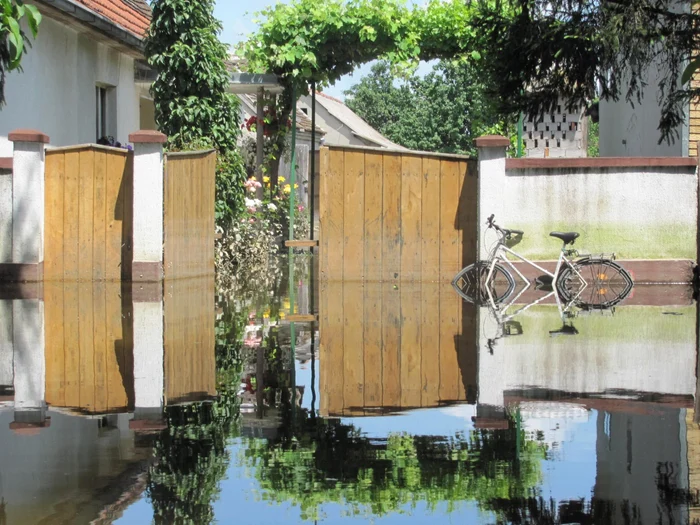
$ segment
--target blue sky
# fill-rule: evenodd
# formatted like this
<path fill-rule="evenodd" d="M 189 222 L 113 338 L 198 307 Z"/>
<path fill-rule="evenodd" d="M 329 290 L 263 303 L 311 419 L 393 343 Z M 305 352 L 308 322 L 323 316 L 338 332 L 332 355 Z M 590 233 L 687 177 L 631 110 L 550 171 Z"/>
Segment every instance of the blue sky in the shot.
<path fill-rule="evenodd" d="M 256 17 L 255 13 L 278 2 L 289 3 L 289 0 L 216 0 L 215 16 L 222 21 L 224 29 L 221 37 L 222 41 L 232 46 L 246 39 L 249 34 L 254 31 L 256 26 L 253 21 Z M 334 85 L 324 91 L 335 97 L 343 99 L 343 92 L 358 82 L 361 77 L 369 72 L 371 65 L 366 65 L 356 70 L 352 75 L 344 77 Z M 408 2 L 417 4 L 419 0 Z"/>

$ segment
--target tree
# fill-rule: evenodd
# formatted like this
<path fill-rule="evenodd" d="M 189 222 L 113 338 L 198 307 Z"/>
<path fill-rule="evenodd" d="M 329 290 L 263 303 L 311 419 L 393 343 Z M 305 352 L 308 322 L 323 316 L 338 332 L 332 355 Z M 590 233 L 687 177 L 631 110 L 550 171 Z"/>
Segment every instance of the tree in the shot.
<path fill-rule="evenodd" d="M 176 149 L 195 149 L 212 146 L 219 151 L 216 185 L 217 205 L 216 203 L 217 221 L 222 227 L 230 224 L 242 207 L 244 195 L 243 184 L 246 177 L 241 158 L 236 149 L 237 140 L 240 135 L 240 116 L 238 99 L 227 91 L 230 77 L 224 61 L 228 58 L 227 47 L 217 39 L 222 25 L 213 15 L 214 0 L 158 0 L 153 3 L 153 16 L 146 40 L 146 52 L 149 64 L 159 73 L 151 89 L 155 105 L 155 116 L 159 129 L 168 136 L 170 147 Z"/>
<path fill-rule="evenodd" d="M 21 28 L 21 22 L 25 19 L 34 39 L 36 38 L 42 17 L 36 7 L 29 4 L 25 4 L 23 0 L 0 0 L 0 107 L 5 104 L 4 88 L 7 73 L 20 68 L 21 59 L 30 41 L 26 34 Z"/>
<path fill-rule="evenodd" d="M 477 68 L 468 61 L 453 61 L 443 60 L 434 66 L 433 71 L 423 78 L 415 75 L 404 82 L 392 75 L 388 62 L 379 62 L 372 67 L 371 73 L 345 93 L 350 96 L 346 102 L 349 107 L 391 140 L 411 149 L 449 153 L 476 154 L 474 139 L 481 135 L 493 133 L 508 134 L 507 121 L 500 116 L 493 101 L 489 98 L 487 84 L 481 79 Z"/>
<path fill-rule="evenodd" d="M 646 83 L 656 83 L 662 111 L 659 128 L 662 140 L 671 141 L 678 137 L 678 127 L 683 122 L 686 102 L 700 99 L 700 89 L 687 82 L 700 61 L 700 16 L 683 3 L 669 0 L 507 0 L 507 10 L 487 3 L 481 5 L 479 14 L 473 18 L 473 23 L 485 36 L 483 52 L 491 59 L 484 63 L 497 88 L 502 110 L 507 112 L 524 111 L 532 117 L 550 112 L 562 96 L 571 107 L 587 104 L 599 95 L 601 99 L 612 100 L 624 99 L 639 104 Z M 659 75 L 649 76 L 649 68 L 659 68 Z"/>

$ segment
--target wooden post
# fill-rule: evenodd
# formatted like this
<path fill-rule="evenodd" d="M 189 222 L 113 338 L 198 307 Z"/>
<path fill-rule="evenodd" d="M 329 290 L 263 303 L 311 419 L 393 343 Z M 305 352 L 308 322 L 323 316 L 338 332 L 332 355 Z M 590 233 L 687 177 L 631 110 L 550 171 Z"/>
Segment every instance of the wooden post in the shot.
<path fill-rule="evenodd" d="M 259 88 L 256 99 L 257 99 L 256 134 L 256 179 L 262 186 L 263 182 L 263 172 L 264 150 L 264 88 Z M 257 189 L 257 198 L 262 199 L 262 187 Z"/>

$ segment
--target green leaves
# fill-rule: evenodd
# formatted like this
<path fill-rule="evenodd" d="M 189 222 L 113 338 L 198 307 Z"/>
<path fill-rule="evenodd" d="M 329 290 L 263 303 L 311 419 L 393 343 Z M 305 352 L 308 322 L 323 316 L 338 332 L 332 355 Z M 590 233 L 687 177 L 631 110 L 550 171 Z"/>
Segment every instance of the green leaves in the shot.
<path fill-rule="evenodd" d="M 213 15 L 214 0 L 158 0 L 152 4 L 153 16 L 146 41 L 146 52 L 149 63 L 159 74 L 151 89 L 154 98 L 156 119 L 159 129 L 169 137 L 169 147 L 180 150 L 201 149 L 203 142 L 219 151 L 216 184 L 216 222 L 221 226 L 231 223 L 242 208 L 243 194 L 241 190 L 245 177 L 242 161 L 236 150 L 236 143 L 240 133 L 239 99 L 227 92 L 230 78 L 225 63 L 228 58 L 227 46 L 220 42 L 217 35 L 221 27 L 220 23 Z"/>
<path fill-rule="evenodd" d="M 35 6 L 26 4 L 21 0 L 0 0 L 0 106 L 5 103 L 4 94 L 5 73 L 20 68 L 21 60 L 29 41 L 21 27 L 21 22 L 25 19 L 33 37 L 37 36 L 39 25 L 41 21 L 41 15 Z"/>

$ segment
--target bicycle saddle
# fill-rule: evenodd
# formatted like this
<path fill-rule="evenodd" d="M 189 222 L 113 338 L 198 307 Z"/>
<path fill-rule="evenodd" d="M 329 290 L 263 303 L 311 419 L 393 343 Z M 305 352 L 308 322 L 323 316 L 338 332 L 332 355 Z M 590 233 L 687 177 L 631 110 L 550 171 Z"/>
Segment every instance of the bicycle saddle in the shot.
<path fill-rule="evenodd" d="M 550 232 L 550 236 L 557 238 L 561 240 L 566 244 L 573 244 L 575 240 L 579 237 L 580 234 L 576 232 Z"/>

